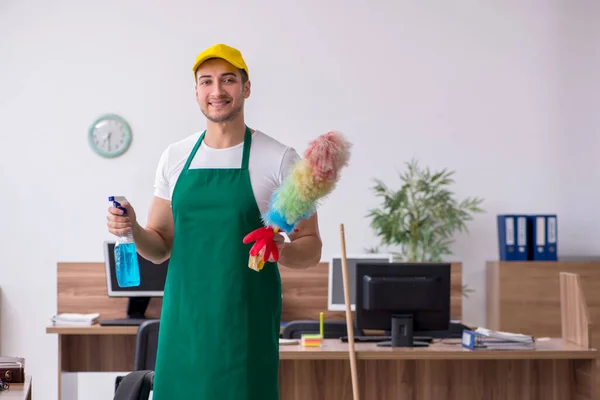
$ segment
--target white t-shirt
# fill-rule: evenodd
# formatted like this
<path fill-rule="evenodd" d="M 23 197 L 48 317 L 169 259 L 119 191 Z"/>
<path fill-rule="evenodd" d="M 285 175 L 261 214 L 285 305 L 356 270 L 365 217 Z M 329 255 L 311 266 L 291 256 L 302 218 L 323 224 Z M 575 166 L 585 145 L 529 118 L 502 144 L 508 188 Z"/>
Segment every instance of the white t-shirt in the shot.
<path fill-rule="evenodd" d="M 255 130 L 252 137 L 249 160 L 249 174 L 255 198 L 261 214 L 266 212 L 272 192 L 279 187 L 288 175 L 299 156 L 294 149 L 283 144 L 260 131 Z M 197 132 L 167 147 L 160 158 L 156 172 L 154 188 L 154 194 L 161 198 L 170 200 L 178 178 L 185 164 L 202 132 Z M 235 146 L 223 149 L 209 148 L 203 140 L 188 168 L 190 169 L 205 168 L 241 168 L 243 153 L 243 142 Z"/>

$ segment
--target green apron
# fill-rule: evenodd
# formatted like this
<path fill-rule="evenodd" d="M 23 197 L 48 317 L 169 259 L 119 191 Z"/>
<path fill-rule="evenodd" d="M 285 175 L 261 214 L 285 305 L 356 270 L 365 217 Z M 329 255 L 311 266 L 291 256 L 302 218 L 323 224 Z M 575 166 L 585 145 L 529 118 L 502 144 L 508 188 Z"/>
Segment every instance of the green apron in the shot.
<path fill-rule="evenodd" d="M 246 127 L 241 169 L 188 169 L 204 137 L 205 131 L 195 145 L 177 181 L 172 198 L 172 209 L 175 227 L 174 241 L 165 286 L 160 327 L 153 394 L 153 400 L 277 400 L 279 396 L 278 374 L 279 370 L 279 338 L 281 307 L 281 282 L 277 263 L 267 263 L 259 273 L 248 267 L 249 250 L 253 244 L 242 244 L 244 236 L 263 225 L 260 212 L 254 197 L 248 167 L 252 132 Z"/>

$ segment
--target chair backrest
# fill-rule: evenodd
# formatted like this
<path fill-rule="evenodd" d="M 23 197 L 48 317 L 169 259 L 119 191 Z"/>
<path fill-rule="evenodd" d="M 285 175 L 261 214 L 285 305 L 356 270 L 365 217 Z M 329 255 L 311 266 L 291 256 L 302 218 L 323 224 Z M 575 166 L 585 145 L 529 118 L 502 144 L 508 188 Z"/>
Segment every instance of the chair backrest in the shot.
<path fill-rule="evenodd" d="M 143 322 L 139 327 L 136 342 L 134 362 L 134 371 L 147 370 L 154 370 L 155 366 L 159 332 L 160 320 L 156 319 L 154 320 L 150 320 Z"/>
<path fill-rule="evenodd" d="M 148 400 L 150 393 L 153 389 L 154 373 L 153 371 L 133 371 L 121 379 L 115 393 L 113 400 Z"/>
<path fill-rule="evenodd" d="M 299 321 L 293 321 L 286 324 L 282 333 L 283 338 L 288 339 L 300 339 L 302 334 L 320 334 L 320 325 L 319 321 L 307 320 L 301 320 Z M 323 323 L 323 335 L 325 339 L 336 339 L 348 335 L 347 330 L 347 326 L 345 321 L 328 321 Z M 354 326 L 354 335 L 363 335 Z"/>

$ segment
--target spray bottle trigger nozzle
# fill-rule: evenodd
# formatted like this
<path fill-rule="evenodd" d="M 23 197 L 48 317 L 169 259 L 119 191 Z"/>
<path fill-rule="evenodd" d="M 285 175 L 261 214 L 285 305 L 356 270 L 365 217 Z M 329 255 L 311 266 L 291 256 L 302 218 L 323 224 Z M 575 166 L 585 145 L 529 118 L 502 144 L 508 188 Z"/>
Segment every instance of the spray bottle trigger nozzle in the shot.
<path fill-rule="evenodd" d="M 120 203 L 116 201 L 113 200 L 113 206 L 118 209 L 122 211 L 124 216 L 127 215 L 127 211 L 126 208 L 122 207 Z"/>

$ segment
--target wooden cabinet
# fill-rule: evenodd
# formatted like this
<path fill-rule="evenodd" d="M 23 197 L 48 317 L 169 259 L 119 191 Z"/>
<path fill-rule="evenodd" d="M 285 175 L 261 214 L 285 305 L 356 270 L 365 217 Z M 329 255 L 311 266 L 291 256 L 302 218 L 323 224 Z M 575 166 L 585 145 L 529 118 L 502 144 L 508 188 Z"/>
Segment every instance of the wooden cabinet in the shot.
<path fill-rule="evenodd" d="M 486 263 L 486 308 L 487 314 L 486 327 L 492 329 L 513 332 L 520 332 L 538 337 L 561 337 L 561 319 L 559 272 L 567 272 L 579 275 L 590 315 L 591 321 L 600 321 L 600 261 L 510 262 L 491 261 Z M 600 324 L 592 324 L 591 331 L 592 337 L 600 338 Z"/>

